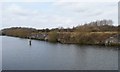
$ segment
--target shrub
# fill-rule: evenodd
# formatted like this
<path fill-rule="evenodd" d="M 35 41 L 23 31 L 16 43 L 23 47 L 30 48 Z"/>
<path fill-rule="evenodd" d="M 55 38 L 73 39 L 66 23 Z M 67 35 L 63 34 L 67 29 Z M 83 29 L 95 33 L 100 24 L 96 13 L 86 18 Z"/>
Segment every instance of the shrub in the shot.
<path fill-rule="evenodd" d="M 48 41 L 53 42 L 57 42 L 57 37 L 58 35 L 56 31 L 52 31 L 48 33 Z"/>

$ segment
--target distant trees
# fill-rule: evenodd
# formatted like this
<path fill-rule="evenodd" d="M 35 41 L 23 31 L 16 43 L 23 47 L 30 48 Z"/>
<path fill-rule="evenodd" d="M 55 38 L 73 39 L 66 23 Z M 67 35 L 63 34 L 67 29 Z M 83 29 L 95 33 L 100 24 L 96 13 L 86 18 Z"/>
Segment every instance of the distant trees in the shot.
<path fill-rule="evenodd" d="M 96 20 L 98 21 L 88 23 L 83 25 L 77 26 L 75 31 L 80 32 L 84 32 L 82 31 L 87 32 L 98 32 L 111 31 L 117 31 L 117 28 L 111 24 L 113 24 L 113 21 L 111 20 Z"/>
<path fill-rule="evenodd" d="M 112 20 L 98 20 L 93 22 L 87 23 L 83 24 L 85 25 L 81 25 L 71 28 L 64 28 L 62 27 L 50 29 L 49 28 L 43 29 L 26 28 L 24 27 L 17 27 L 7 28 L 2 30 L 2 35 L 5 35 L 18 37 L 27 38 L 31 36 L 33 34 L 34 37 L 34 33 L 37 37 L 38 38 L 40 38 L 42 34 L 42 37 L 43 35 L 45 39 L 42 40 L 47 40 L 51 42 L 56 42 L 58 41 L 62 43 L 71 43 L 86 44 L 101 44 L 105 42 L 103 41 L 110 37 L 119 33 L 120 33 L 120 24 L 119 26 L 115 26 L 111 25 L 113 24 Z"/>
<path fill-rule="evenodd" d="M 50 32 L 50 29 L 46 28 L 47 29 L 39 29 L 36 31 L 41 32 Z"/>
<path fill-rule="evenodd" d="M 107 25 L 112 26 L 113 22 L 112 20 L 107 20 L 103 19 L 105 20 L 96 20 L 98 21 L 88 23 L 87 25 L 94 26 L 102 26 Z"/>
<path fill-rule="evenodd" d="M 14 36 L 19 37 L 27 37 L 33 32 L 37 32 L 37 30 L 32 28 L 28 28 L 22 27 L 24 28 L 20 27 L 13 27 L 11 28 L 7 28 L 2 30 L 2 35 Z"/>
<path fill-rule="evenodd" d="M 111 20 L 107 20 L 103 19 L 105 20 L 98 20 L 93 22 L 87 23 L 83 24 L 85 25 L 81 25 L 71 28 L 64 28 L 62 27 L 50 29 L 46 28 L 47 29 L 37 29 L 31 28 L 21 27 L 17 27 L 7 28 L 2 30 L 2 34 L 5 35 L 6 34 L 7 35 L 11 35 L 16 36 L 25 37 L 31 34 L 32 33 L 36 33 L 43 32 L 47 33 L 52 32 L 107 32 L 105 31 L 112 32 L 110 31 L 114 32 L 112 31 L 116 32 L 114 31 L 120 31 L 120 24 L 119 26 L 115 26 L 111 25 L 113 24 L 113 21 Z"/>
<path fill-rule="evenodd" d="M 17 35 L 24 34 L 25 35 L 26 34 L 27 35 L 34 32 L 36 33 L 43 32 L 47 32 L 45 33 L 51 32 L 55 32 L 53 31 L 58 32 L 99 32 L 114 31 L 119 31 L 120 27 L 120 24 L 118 27 L 116 26 L 111 25 L 113 24 L 113 21 L 111 20 L 107 20 L 103 19 L 105 20 L 98 20 L 93 22 L 87 23 L 83 24 L 85 25 L 81 25 L 71 28 L 64 28 L 62 27 L 50 29 L 46 28 L 47 29 L 36 29 L 32 28 L 18 27 L 7 28 L 2 30 L 4 35 L 5 34 L 11 35 L 12 34 L 13 36 L 13 32 L 17 37 Z"/>

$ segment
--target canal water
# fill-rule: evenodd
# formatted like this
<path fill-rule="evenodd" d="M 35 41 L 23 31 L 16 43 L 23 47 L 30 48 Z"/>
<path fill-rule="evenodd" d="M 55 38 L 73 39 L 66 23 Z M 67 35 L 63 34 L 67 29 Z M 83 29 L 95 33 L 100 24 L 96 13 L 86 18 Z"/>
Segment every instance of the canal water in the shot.
<path fill-rule="evenodd" d="M 50 43 L 50 42 L 34 40 L 31 41 L 31 47 L 29 44 L 29 40 L 27 39 L 23 39 L 14 37 L 2 36 L 2 66 L 1 66 L 3 70 L 117 70 L 118 68 L 118 51 L 116 48 L 116 47 L 95 46 L 87 46 L 71 44 L 70 44 Z"/>

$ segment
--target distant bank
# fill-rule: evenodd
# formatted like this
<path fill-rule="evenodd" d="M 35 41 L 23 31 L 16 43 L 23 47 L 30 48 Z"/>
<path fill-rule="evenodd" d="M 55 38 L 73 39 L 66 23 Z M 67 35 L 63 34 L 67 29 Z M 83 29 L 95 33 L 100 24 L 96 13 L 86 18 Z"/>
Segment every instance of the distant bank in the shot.
<path fill-rule="evenodd" d="M 0 31 L 1 35 L 13 36 L 14 37 L 27 38 L 41 40 L 53 42 L 59 42 L 65 44 L 65 43 L 68 44 L 77 44 L 94 45 L 103 45 L 112 46 L 116 46 L 120 45 L 120 26 L 114 26 L 108 22 L 110 21 L 108 20 L 103 20 L 99 21 L 93 22 L 86 24 L 82 25 L 71 28 L 66 28 L 66 29 L 62 27 L 61 28 L 47 29 L 49 28 L 45 29 L 39 29 L 41 30 L 31 28 L 19 27 L 17 27 L 7 28 Z"/>

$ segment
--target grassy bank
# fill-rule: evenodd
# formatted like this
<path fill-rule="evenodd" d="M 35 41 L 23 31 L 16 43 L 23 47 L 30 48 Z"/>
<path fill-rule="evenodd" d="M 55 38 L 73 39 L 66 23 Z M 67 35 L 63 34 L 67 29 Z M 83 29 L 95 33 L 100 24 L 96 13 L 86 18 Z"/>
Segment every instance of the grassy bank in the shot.
<path fill-rule="evenodd" d="M 71 28 L 61 28 L 47 29 L 49 28 L 45 29 L 38 29 L 17 27 L 7 28 L 0 31 L 2 31 L 2 35 L 13 36 L 13 37 L 28 38 L 39 40 L 43 40 L 51 42 L 59 42 L 65 44 L 73 44 L 90 45 L 104 45 L 115 46 L 119 46 L 120 42 L 120 26 L 114 26 L 112 25 L 107 23 L 107 20 L 102 20 L 104 21 L 99 21 L 93 22 L 86 24 L 78 26 Z"/>

